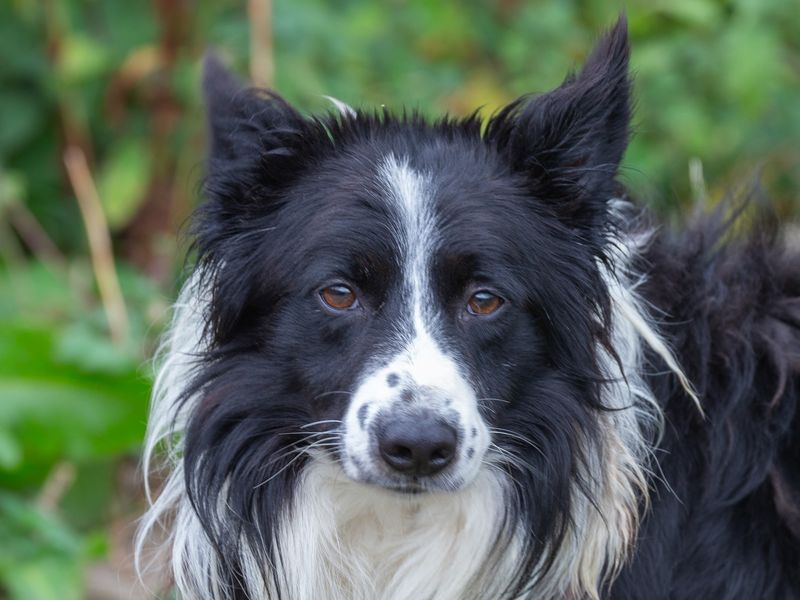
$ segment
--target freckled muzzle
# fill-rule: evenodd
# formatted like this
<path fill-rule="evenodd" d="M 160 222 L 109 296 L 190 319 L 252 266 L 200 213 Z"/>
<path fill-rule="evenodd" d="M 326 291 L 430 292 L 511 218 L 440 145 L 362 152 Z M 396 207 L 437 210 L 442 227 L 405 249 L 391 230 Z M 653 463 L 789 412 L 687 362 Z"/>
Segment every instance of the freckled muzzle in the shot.
<path fill-rule="evenodd" d="M 356 481 L 375 484 L 390 489 L 416 492 L 442 490 L 455 491 L 473 481 L 481 467 L 482 459 L 488 445 L 488 431 L 475 407 L 474 396 L 467 387 L 452 386 L 447 390 L 437 386 L 419 385 L 399 369 L 383 369 L 367 379 L 354 397 L 345 419 L 342 465 L 346 473 Z"/>
<path fill-rule="evenodd" d="M 377 485 L 388 489 L 413 492 L 458 491 L 475 480 L 483 466 L 483 458 L 489 446 L 490 434 L 479 410 L 476 390 L 464 374 L 467 370 L 452 353 L 444 352 L 423 326 L 415 327 L 416 334 L 398 354 L 385 360 L 381 366 L 365 375 L 355 389 L 343 421 L 341 464 L 345 474 L 355 481 Z"/>

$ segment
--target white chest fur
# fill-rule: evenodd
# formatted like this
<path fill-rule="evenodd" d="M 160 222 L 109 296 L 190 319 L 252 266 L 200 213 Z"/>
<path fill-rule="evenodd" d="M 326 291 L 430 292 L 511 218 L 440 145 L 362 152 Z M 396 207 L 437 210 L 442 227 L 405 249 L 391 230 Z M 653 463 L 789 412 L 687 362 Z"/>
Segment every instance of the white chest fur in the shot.
<path fill-rule="evenodd" d="M 503 565 L 511 566 L 516 560 L 508 548 L 497 548 L 499 560 L 493 560 L 492 553 L 499 525 L 503 519 L 504 490 L 500 479 L 486 469 L 472 485 L 459 492 L 409 496 L 351 482 L 333 465 L 318 463 L 307 472 L 297 498 L 291 521 L 284 530 L 281 548 L 285 585 L 291 592 L 288 596 L 301 600 L 318 598 L 363 600 L 379 598 L 383 600 L 445 600 L 493 597 L 503 585 Z"/>

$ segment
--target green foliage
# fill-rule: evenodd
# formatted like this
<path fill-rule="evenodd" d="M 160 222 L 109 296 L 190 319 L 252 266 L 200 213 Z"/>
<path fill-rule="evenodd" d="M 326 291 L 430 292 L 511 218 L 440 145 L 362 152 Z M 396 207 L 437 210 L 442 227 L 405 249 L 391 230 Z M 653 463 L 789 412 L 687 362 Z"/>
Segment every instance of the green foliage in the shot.
<path fill-rule="evenodd" d="M 145 195 L 149 174 L 152 168 L 148 150 L 141 141 L 134 139 L 122 141 L 111 147 L 102 170 L 98 175 L 98 191 L 103 202 L 106 215 L 112 230 L 117 230 L 129 222 L 136 212 L 138 204 Z"/>
<path fill-rule="evenodd" d="M 37 483 L 39 476 L 64 459 L 80 463 L 136 450 L 144 432 L 149 381 L 142 371 L 146 324 L 141 319 L 141 314 L 133 313 L 131 342 L 124 346 L 112 343 L 105 329 L 105 318 L 100 307 L 87 306 L 80 297 L 80 291 L 69 287 L 69 283 L 40 264 L 26 264 L 20 268 L 9 268 L 5 274 L 14 283 L 13 296 L 6 296 L 0 305 L 0 432 L 0 483 L 22 488 Z M 132 291 L 127 297 L 134 298 L 135 285 L 148 288 L 155 298 L 152 284 L 130 272 L 123 280 Z"/>
<path fill-rule="evenodd" d="M 143 361 L 147 326 L 141 317 L 148 307 L 137 304 L 137 298 L 152 304 L 158 297 L 151 282 L 130 271 L 121 279 L 133 310 L 131 343 L 122 347 L 109 341 L 102 310 L 85 302 L 79 285 L 36 263 L 7 269 L 4 274 L 13 285 L 10 295 L 5 294 L 0 302 L 0 524 L 0 580 L 12 598 L 51 600 L 83 597 L 83 566 L 90 556 L 93 543 L 103 548 L 105 535 L 101 529 L 108 521 L 113 464 L 125 455 L 135 456 L 144 433 L 149 382 Z M 62 502 L 62 518 L 23 500 L 40 494 L 66 464 L 77 473 L 75 484 Z M 85 265 L 75 264 L 70 278 L 78 282 L 90 275 Z"/>
<path fill-rule="evenodd" d="M 84 542 L 59 520 L 6 492 L 0 491 L 0 536 L 3 540 L 3 551 L 0 555 L 0 577 L 11 598 L 31 600 L 79 600 L 82 596 L 83 586 L 81 569 L 81 557 L 85 551 Z"/>
<path fill-rule="evenodd" d="M 144 431 L 149 383 L 147 366 L 182 264 L 175 233 L 195 204 L 201 171 L 204 133 L 198 84 L 200 56 L 213 45 L 239 72 L 247 73 L 250 33 L 245 3 L 106 0 L 11 0 L 0 6 L 0 332 L 0 597 L 51 600 L 83 597 L 86 561 L 105 557 L 112 543 L 107 532 L 122 494 L 115 478 L 126 459 L 135 460 Z M 623 169 L 623 180 L 660 211 L 675 215 L 697 199 L 713 204 L 729 186 L 745 183 L 758 172 L 781 215 L 797 215 L 800 184 L 800 20 L 795 6 L 785 0 L 631 0 L 626 3 L 630 23 L 638 109 L 635 136 Z M 466 114 L 480 106 L 486 115 L 521 94 L 550 89 L 584 59 L 598 33 L 615 19 L 620 5 L 599 0 L 496 0 L 489 2 L 410 0 L 294 0 L 273 3 L 272 26 L 276 89 L 305 111 L 332 110 L 322 95 L 331 95 L 358 107 L 416 108 L 427 114 Z M 83 151 L 116 249 L 117 266 L 128 317 L 127 335 L 113 340 L 89 257 L 85 227 L 62 159 L 68 144 Z M 73 474 L 53 505 L 40 498 L 66 471 Z M 688 160 L 701 159 L 706 178 L 689 181 Z"/>

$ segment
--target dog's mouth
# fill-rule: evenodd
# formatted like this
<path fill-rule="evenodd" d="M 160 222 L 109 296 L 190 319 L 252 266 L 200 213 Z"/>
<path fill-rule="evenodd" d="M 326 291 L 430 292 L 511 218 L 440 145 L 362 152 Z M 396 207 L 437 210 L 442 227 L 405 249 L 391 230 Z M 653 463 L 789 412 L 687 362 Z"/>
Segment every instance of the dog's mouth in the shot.
<path fill-rule="evenodd" d="M 418 485 L 391 485 L 383 486 L 386 489 L 402 494 L 413 495 L 418 495 L 426 493 L 427 491 L 429 491 Z"/>
<path fill-rule="evenodd" d="M 432 476 L 406 476 L 376 472 L 362 464 L 356 464 L 349 461 L 340 464 L 348 478 L 358 483 L 365 484 L 403 495 L 422 495 L 431 493 L 456 492 L 464 486 L 463 478 L 451 475 L 443 474 Z"/>

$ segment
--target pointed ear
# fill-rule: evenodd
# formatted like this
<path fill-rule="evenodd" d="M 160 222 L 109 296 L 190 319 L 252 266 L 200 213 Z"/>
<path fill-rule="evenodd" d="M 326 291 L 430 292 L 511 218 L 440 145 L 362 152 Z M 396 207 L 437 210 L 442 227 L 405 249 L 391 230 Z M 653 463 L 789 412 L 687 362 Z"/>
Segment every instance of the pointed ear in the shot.
<path fill-rule="evenodd" d="M 206 102 L 210 137 L 210 158 L 214 161 L 234 160 L 257 151 L 269 150 L 270 133 L 291 128 L 303 118 L 285 101 L 275 94 L 247 86 L 226 68 L 216 54 L 209 52 L 204 59 L 203 90 Z"/>
<path fill-rule="evenodd" d="M 616 24 L 597 44 L 579 74 L 568 76 L 559 88 L 535 98 L 523 98 L 508 106 L 491 119 L 487 127 L 487 138 L 508 156 L 513 168 L 527 176 L 537 197 L 552 204 L 554 210 L 565 222 L 576 227 L 596 227 L 605 215 L 606 204 L 616 191 L 615 176 L 628 142 L 631 107 L 630 90 L 631 86 L 628 70 L 629 49 L 626 20 L 623 14 Z"/>
<path fill-rule="evenodd" d="M 236 260 L 235 252 L 231 254 L 230 239 L 267 216 L 279 203 L 284 189 L 300 175 L 310 153 L 306 150 L 310 120 L 306 119 L 279 96 L 267 91 L 245 86 L 239 79 L 227 70 L 216 56 L 208 54 L 204 61 L 203 90 L 207 106 L 210 144 L 203 187 L 205 200 L 198 208 L 193 221 L 193 232 L 201 260 L 216 261 L 220 264 Z"/>

